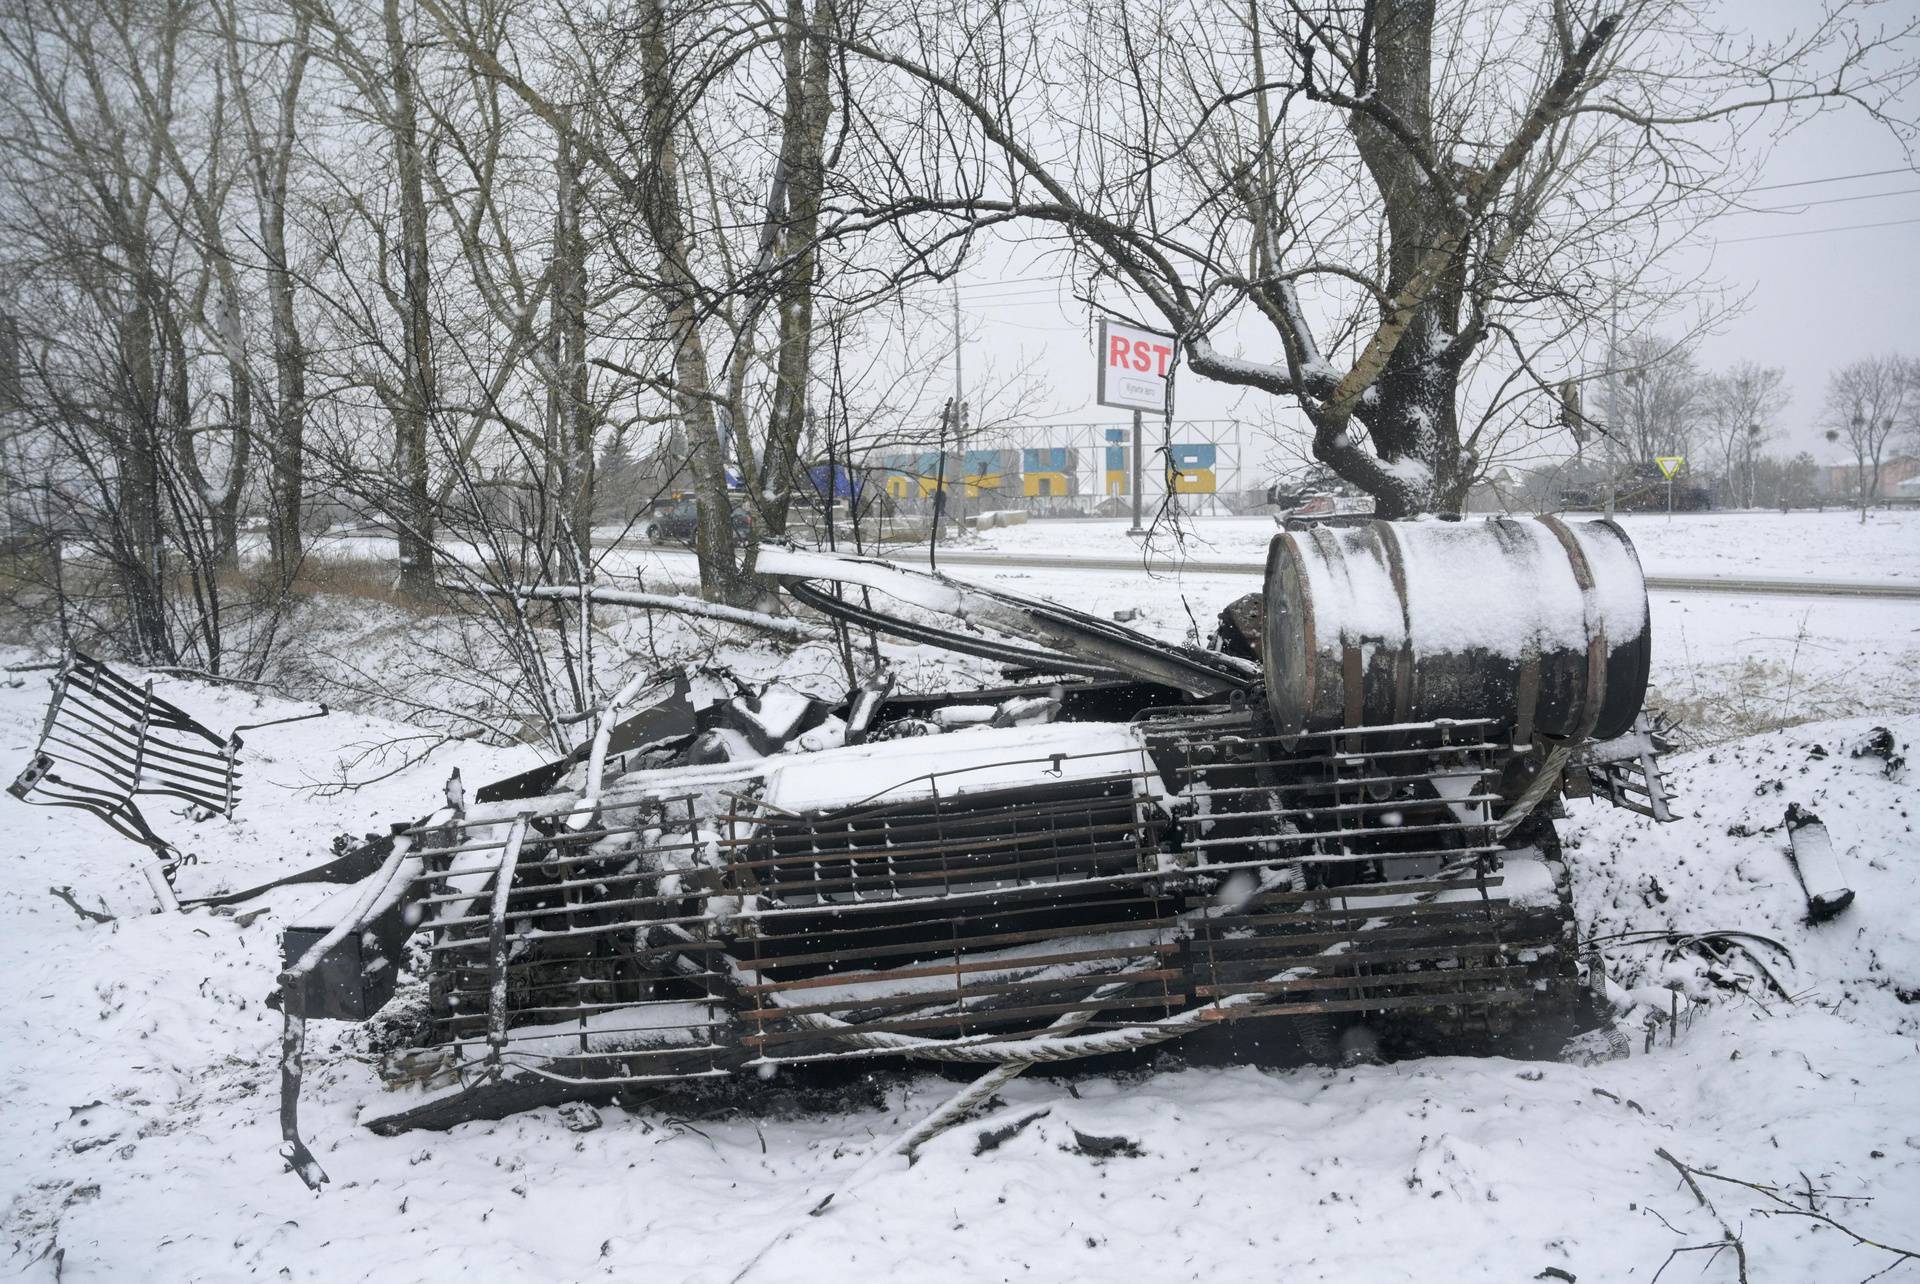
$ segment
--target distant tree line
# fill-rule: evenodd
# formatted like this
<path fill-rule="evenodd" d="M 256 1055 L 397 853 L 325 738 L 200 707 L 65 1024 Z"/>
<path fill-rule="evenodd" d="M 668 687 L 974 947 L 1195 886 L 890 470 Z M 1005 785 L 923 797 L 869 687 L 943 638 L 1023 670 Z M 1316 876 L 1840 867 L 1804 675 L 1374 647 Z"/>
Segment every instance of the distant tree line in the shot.
<path fill-rule="evenodd" d="M 1819 465 L 1808 451 L 1783 459 L 1767 449 L 1783 435 L 1783 418 L 1792 401 L 1783 370 L 1742 360 L 1715 372 L 1699 365 L 1695 343 L 1651 335 L 1622 340 L 1611 363 L 1617 370 L 1603 381 L 1596 420 L 1581 427 L 1602 477 L 1647 476 L 1659 456 L 1685 457 L 1689 479 L 1712 485 L 1717 503 L 1730 507 L 1791 506 L 1814 502 L 1823 495 Z M 1901 452 L 1920 453 L 1920 358 L 1888 353 L 1859 359 L 1831 372 L 1812 423 L 1851 456 L 1856 476 L 1848 498 L 1865 508 L 1881 492 L 1882 466 Z"/>

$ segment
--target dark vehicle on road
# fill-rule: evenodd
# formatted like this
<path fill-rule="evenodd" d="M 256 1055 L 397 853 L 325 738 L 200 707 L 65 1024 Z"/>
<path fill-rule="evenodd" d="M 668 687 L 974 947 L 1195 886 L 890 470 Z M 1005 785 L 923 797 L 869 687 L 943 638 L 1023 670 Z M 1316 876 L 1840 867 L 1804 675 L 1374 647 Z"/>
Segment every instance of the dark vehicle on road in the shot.
<path fill-rule="evenodd" d="M 691 498 L 684 498 L 659 505 L 642 518 L 636 527 L 641 538 L 650 543 L 677 543 L 691 546 L 696 541 L 699 517 L 699 502 Z M 733 507 L 730 513 L 735 539 L 743 539 L 751 535 L 755 525 L 752 513 L 741 507 Z"/>
<path fill-rule="evenodd" d="M 1614 485 L 1613 506 L 1619 512 L 1652 513 L 1669 511 L 1669 482 L 1655 468 L 1643 467 L 1619 477 Z M 1677 512 L 1709 512 L 1714 506 L 1711 488 L 1686 481 L 1671 482 L 1671 510 Z M 1557 507 L 1563 511 L 1602 511 L 1608 503 L 1605 486 L 1581 487 L 1562 488 Z"/>

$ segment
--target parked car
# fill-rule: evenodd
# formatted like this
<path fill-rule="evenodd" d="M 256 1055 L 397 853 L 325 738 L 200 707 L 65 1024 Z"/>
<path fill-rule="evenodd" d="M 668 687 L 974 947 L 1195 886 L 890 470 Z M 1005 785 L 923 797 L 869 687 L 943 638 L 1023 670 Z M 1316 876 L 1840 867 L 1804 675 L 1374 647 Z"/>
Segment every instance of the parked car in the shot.
<path fill-rule="evenodd" d="M 639 535 L 649 543 L 676 543 L 691 546 L 696 542 L 699 517 L 699 503 L 695 499 L 685 498 L 657 506 L 638 523 Z M 755 528 L 752 513 L 741 505 L 730 509 L 735 539 L 744 539 L 750 536 Z"/>

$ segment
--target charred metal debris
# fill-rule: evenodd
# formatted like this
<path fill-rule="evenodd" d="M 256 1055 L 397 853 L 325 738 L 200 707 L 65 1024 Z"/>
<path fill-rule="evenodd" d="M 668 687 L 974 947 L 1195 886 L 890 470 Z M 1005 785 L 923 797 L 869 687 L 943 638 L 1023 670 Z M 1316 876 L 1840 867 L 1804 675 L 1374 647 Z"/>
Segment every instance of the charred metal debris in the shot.
<path fill-rule="evenodd" d="M 1281 533 L 1272 544 L 1263 600 L 1230 607 L 1214 648 L 1176 646 L 1063 606 L 859 558 L 765 549 L 758 564 L 803 606 L 847 626 L 999 661 L 1013 680 L 998 689 L 906 695 L 880 677 L 831 705 L 782 688 L 703 701 L 686 679 L 634 680 L 596 715 L 592 740 L 563 760 L 448 802 L 378 844 L 379 870 L 284 939 L 282 1120 L 287 1160 L 311 1186 L 326 1178 L 298 1134 L 297 1103 L 309 1019 L 366 1020 L 393 999 L 407 966 L 412 1036 L 388 1057 L 394 1095 L 369 1125 L 379 1132 L 434 1126 L 633 1086 L 727 1079 L 836 1064 L 922 1060 L 999 1067 L 1129 1054 L 1180 1038 L 1231 1050 L 1240 1033 L 1292 1018 L 1305 1044 L 1333 1051 L 1354 1028 L 1391 1053 L 1478 1047 L 1494 1036 L 1536 1033 L 1546 1047 L 1594 1021 L 1554 824 L 1564 787 L 1664 814 L 1655 733 L 1641 717 L 1650 643 L 1644 585 L 1633 549 L 1617 525 L 1536 521 L 1379 523 Z"/>
<path fill-rule="evenodd" d="M 1280 532 L 1271 545 L 1263 595 L 1228 607 L 1212 647 L 1172 645 L 1082 611 L 865 559 L 763 548 L 758 565 L 803 607 L 835 623 L 1000 663 L 1005 686 L 930 694 L 897 692 L 884 672 L 831 703 L 783 687 L 722 691 L 698 676 L 635 677 L 593 716 L 591 738 L 557 762 L 470 791 L 456 777 L 430 815 L 342 854 L 307 877 L 357 881 L 283 935 L 282 1153 L 309 1186 L 327 1179 L 300 1136 L 298 1107 L 309 1020 L 380 1021 L 390 1095 L 367 1122 L 377 1132 L 432 1127 L 626 1089 L 919 1060 L 993 1067 L 985 1086 L 1033 1064 L 1130 1057 L 1167 1042 L 1227 1058 L 1282 1027 L 1313 1053 L 1468 1051 L 1519 1038 L 1548 1051 L 1597 1020 L 1592 970 L 1581 958 L 1555 822 L 1569 793 L 1670 817 L 1657 762 L 1662 733 L 1642 717 L 1650 648 L 1645 588 L 1632 546 L 1617 525 L 1544 519 L 1364 524 Z M 200 728 L 213 795 L 228 798 L 220 740 Z M 147 693 L 111 686 L 122 713 L 154 731 Z"/>
<path fill-rule="evenodd" d="M 242 732 L 327 714 L 325 705 L 312 714 L 239 726 L 223 738 L 154 692 L 151 678 L 139 686 L 115 673 L 101 661 L 76 649 L 53 667 L 51 698 L 34 752 L 7 792 L 27 804 L 75 808 L 95 815 L 117 833 L 147 849 L 139 867 L 163 911 L 182 908 L 173 887 L 177 870 L 195 859 L 155 831 L 136 801 L 141 796 L 167 796 L 185 803 L 190 817 L 232 816 L 240 801 Z"/>

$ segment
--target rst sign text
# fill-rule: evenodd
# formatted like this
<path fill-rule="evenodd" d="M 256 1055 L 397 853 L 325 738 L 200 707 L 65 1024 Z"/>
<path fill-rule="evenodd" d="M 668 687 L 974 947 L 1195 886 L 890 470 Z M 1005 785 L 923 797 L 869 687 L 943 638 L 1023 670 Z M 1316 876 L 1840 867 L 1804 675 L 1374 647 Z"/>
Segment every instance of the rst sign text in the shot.
<path fill-rule="evenodd" d="M 1099 327 L 1099 405 L 1157 413 L 1171 412 L 1171 369 L 1175 349 L 1173 336 L 1104 318 Z"/>

